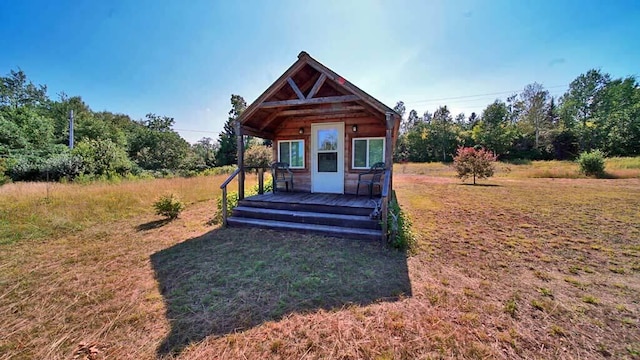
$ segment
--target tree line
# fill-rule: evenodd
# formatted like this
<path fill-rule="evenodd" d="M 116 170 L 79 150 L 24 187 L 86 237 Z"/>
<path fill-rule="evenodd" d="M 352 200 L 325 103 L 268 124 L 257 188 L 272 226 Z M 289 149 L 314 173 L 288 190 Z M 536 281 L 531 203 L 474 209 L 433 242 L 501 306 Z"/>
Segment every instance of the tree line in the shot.
<path fill-rule="evenodd" d="M 504 100 L 497 99 L 486 107 L 480 114 L 472 113 L 468 117 L 463 114 L 453 116 L 447 106 L 441 106 L 432 113 L 428 111 L 421 116 L 413 109 L 407 115 L 405 104 L 401 101 L 396 104 L 395 109 L 403 118 L 394 155 L 394 161 L 426 162 L 431 161 L 451 161 L 458 147 L 481 146 L 492 151 L 501 159 L 562 160 L 575 158 L 584 151 L 599 150 L 609 156 L 640 156 L 640 88 L 634 75 L 615 79 L 595 68 L 580 75 L 570 83 L 567 91 L 557 100 L 540 83 L 526 85 L 522 92 L 508 97 Z"/>
<path fill-rule="evenodd" d="M 236 138 L 233 123 L 246 107 L 246 102 L 239 95 L 231 95 L 232 106 L 227 123 L 217 140 L 206 137 L 191 145 L 173 129 L 175 118 L 148 113 L 144 119 L 134 120 L 129 115 L 102 111 L 94 111 L 78 96 L 68 96 L 62 92 L 55 101 L 48 96 L 46 85 L 37 85 L 30 81 L 22 70 L 11 70 L 8 75 L 0 78 L 0 180 L 10 178 L 15 181 L 24 180 L 59 180 L 63 178 L 71 180 L 79 176 L 90 178 L 148 174 L 154 176 L 162 176 L 172 173 L 187 174 L 218 166 L 236 164 Z M 69 149 L 69 114 L 73 109 L 75 148 Z"/>

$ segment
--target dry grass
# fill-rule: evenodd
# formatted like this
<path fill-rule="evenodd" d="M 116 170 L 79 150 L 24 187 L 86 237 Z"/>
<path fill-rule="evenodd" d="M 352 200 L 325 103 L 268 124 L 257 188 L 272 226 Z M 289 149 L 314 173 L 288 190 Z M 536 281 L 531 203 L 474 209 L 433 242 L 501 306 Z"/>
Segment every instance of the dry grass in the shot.
<path fill-rule="evenodd" d="M 566 358 L 571 359 L 638 358 L 640 349 L 640 179 L 532 179 L 513 176 L 531 165 L 513 165 L 509 175 L 483 181 L 494 186 L 463 186 L 440 166 L 408 164 L 404 175 L 397 167 L 394 183 L 400 201 L 412 216 L 420 244 L 416 255 L 409 258 L 371 243 L 244 229 L 221 230 L 207 225 L 215 208 L 213 200 L 222 177 L 162 180 L 111 185 L 56 185 L 61 198 L 44 205 L 42 184 L 20 184 L 0 188 L 0 203 L 26 213 L 20 214 L 2 213 L 3 229 L 35 229 L 0 245 L 0 359 L 68 358 L 87 349 L 99 350 L 98 357 L 125 359 L 179 358 L 200 359 L 223 358 L 346 358 L 394 359 L 415 358 Z M 175 222 L 158 224 L 150 206 L 156 195 L 168 191 L 178 193 L 189 206 Z M 82 226 L 46 228 L 57 217 Z"/>

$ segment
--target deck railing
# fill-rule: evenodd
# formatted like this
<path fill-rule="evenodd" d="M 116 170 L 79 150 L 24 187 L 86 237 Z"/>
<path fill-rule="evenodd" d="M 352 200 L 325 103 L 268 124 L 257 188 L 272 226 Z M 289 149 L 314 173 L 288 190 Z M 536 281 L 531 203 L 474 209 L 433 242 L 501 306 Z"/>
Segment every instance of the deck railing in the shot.
<path fill-rule="evenodd" d="M 391 169 L 386 169 L 384 175 L 384 179 L 383 186 L 381 192 L 381 197 L 380 212 L 382 228 L 382 235 L 381 240 L 385 243 L 388 239 L 387 235 L 388 233 L 388 207 L 390 199 Z"/>
<path fill-rule="evenodd" d="M 264 172 L 267 167 L 255 167 L 245 166 L 245 167 L 236 169 L 220 186 L 220 188 L 222 191 L 222 222 L 223 226 L 227 225 L 228 212 L 227 189 L 228 184 L 237 176 L 244 171 L 249 170 L 257 170 L 258 178 L 258 194 L 264 194 Z M 244 197 L 244 188 L 243 190 L 238 192 L 238 200 L 242 200 Z M 244 182 L 242 182 L 242 186 L 244 186 Z"/>

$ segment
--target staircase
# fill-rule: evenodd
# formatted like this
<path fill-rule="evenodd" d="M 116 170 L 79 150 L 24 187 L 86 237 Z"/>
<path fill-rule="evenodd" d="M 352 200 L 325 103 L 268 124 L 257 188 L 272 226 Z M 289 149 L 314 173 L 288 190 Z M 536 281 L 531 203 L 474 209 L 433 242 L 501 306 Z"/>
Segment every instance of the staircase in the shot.
<path fill-rule="evenodd" d="M 276 195 L 270 194 L 259 195 L 241 200 L 227 221 L 228 226 L 241 226 L 265 228 L 277 230 L 286 230 L 318 234 L 329 236 L 368 240 L 381 240 L 382 231 L 378 220 L 370 217 L 375 208 L 375 202 L 364 197 L 357 198 L 343 195 L 280 193 Z"/>

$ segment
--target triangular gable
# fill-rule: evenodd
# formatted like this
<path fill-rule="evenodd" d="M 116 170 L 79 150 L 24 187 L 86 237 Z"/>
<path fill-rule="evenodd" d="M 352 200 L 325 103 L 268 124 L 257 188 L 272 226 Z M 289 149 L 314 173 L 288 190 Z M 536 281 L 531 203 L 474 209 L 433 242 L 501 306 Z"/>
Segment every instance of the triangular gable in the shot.
<path fill-rule="evenodd" d="M 305 116 L 323 114 L 328 114 L 348 113 L 354 116 L 370 116 L 385 121 L 386 114 L 391 114 L 393 123 L 399 123 L 400 116 L 392 109 L 368 94 L 316 60 L 303 51 L 298 56 L 298 60 L 292 65 L 244 111 L 239 120 L 245 134 L 253 135 L 270 138 L 272 129 L 289 116 Z M 396 129 L 398 124 L 393 124 Z"/>

